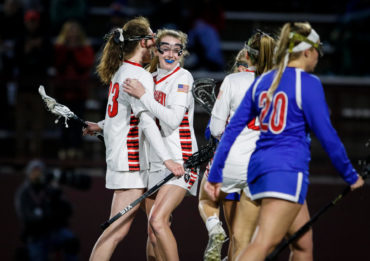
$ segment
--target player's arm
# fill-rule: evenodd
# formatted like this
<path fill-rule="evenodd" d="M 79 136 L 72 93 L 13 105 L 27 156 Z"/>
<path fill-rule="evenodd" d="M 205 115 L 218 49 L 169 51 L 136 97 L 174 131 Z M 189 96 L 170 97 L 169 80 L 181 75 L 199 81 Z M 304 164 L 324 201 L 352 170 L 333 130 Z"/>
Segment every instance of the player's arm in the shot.
<path fill-rule="evenodd" d="M 145 90 L 144 89 L 140 80 L 138 81 L 134 81 L 128 78 L 124 83 L 124 91 L 136 98 L 140 99 L 142 103 L 156 118 L 163 122 L 171 128 L 176 129 L 180 124 L 186 112 L 186 104 L 184 107 L 185 102 L 179 104 L 177 103 L 169 103 L 169 107 L 165 107 L 157 102 L 154 98 L 153 94 L 150 93 Z M 171 92 L 170 97 L 174 98 L 175 94 Z"/>
<path fill-rule="evenodd" d="M 153 116 L 144 106 L 141 102 L 133 97 L 130 97 L 129 100 L 135 116 L 140 118 L 139 126 L 143 131 L 150 144 L 154 150 L 157 155 L 165 165 L 167 169 L 168 169 L 172 172 L 177 176 L 181 176 L 185 173 L 184 169 L 182 165 L 174 162 L 171 158 L 165 146 L 159 130 L 154 120 Z M 152 88 L 153 83 L 151 78 L 143 78 L 142 81 L 148 93 L 152 92 L 153 86 Z"/>
<path fill-rule="evenodd" d="M 306 119 L 310 127 L 331 159 L 332 162 L 336 169 L 347 183 L 351 185 L 355 184 L 358 179 L 357 173 L 347 156 L 345 149 L 330 121 L 329 111 L 325 99 L 323 88 L 320 80 L 311 76 L 301 75 L 308 78 L 302 79 L 302 108 Z"/>
<path fill-rule="evenodd" d="M 230 114 L 231 91 L 228 77 L 226 77 L 223 82 L 220 88 L 219 95 L 218 93 L 217 99 L 213 108 L 212 112 L 210 128 L 212 136 L 219 140 L 220 140 L 221 136 L 225 130 L 226 124 L 227 124 L 227 120 Z"/>
<path fill-rule="evenodd" d="M 254 88 L 249 88 L 246 94 L 231 120 L 227 126 L 215 154 L 213 163 L 209 174 L 208 181 L 214 183 L 219 183 L 223 181 L 222 175 L 222 171 L 224 167 L 225 163 L 231 147 L 235 141 L 238 136 L 243 130 L 248 123 L 258 115 L 254 108 L 252 98 L 252 89 Z"/>

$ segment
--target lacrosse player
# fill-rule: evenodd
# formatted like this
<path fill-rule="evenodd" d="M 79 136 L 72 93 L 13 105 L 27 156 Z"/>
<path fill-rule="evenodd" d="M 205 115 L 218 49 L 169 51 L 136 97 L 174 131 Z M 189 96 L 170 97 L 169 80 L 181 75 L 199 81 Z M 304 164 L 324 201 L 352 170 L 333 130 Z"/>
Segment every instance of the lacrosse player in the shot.
<path fill-rule="evenodd" d="M 187 53 L 186 49 L 187 35 L 179 31 L 163 29 L 157 32 L 157 43 L 154 53 L 154 57 L 148 70 L 152 73 L 155 84 L 154 96 L 143 88 L 140 83 L 132 80 L 136 77 L 131 77 L 125 81 L 124 91 L 137 98 L 155 115 L 164 142 L 172 157 L 175 162 L 182 163 L 198 150 L 193 127 L 194 105 L 194 99 L 191 93 L 193 78 L 188 71 L 180 67 Z M 197 172 L 193 169 L 180 178 L 170 180 L 166 185 L 162 186 L 157 195 L 152 197 L 154 205 L 150 215 L 149 224 L 149 236 L 158 261 L 160 253 L 164 260 L 179 260 L 176 241 L 167 222 L 171 213 L 181 202 L 186 194 L 196 195 L 197 183 Z M 158 155 L 151 147 L 150 156 L 151 168 L 149 178 L 149 188 L 171 173 L 159 159 Z"/>
<path fill-rule="evenodd" d="M 262 74 L 252 85 L 248 90 L 238 109 L 228 125 L 216 152 L 206 187 L 207 192 L 213 197 L 218 196 L 222 183 L 222 175 L 227 165 L 228 154 L 232 145 L 248 124 L 258 115 L 261 130 L 261 134 L 249 162 L 247 180 L 252 200 L 257 200 L 261 207 L 258 219 L 258 227 L 253 242 L 245 248 L 239 256 L 238 260 L 264 261 L 266 257 L 293 227 L 296 222 L 305 218 L 308 213 L 302 213 L 308 186 L 308 166 L 310 159 L 310 130 L 312 129 L 328 154 L 337 170 L 345 181 L 351 185 L 352 190 L 362 186 L 365 181 L 356 173 L 347 156 L 344 148 L 331 123 L 322 85 L 318 78 L 310 74 L 314 69 L 322 53 L 319 36 L 308 23 L 286 23 L 282 29 L 279 39 L 276 55 L 276 70 Z M 300 258 L 300 260 L 312 260 L 312 256 Z"/>
<path fill-rule="evenodd" d="M 106 158 L 107 164 L 106 187 L 115 190 L 111 210 L 111 218 L 143 194 L 148 185 L 149 165 L 147 139 L 158 157 L 158 161 L 177 176 L 182 176 L 184 172 L 183 165 L 174 162 L 165 146 L 152 115 L 143 105 L 140 101 L 123 92 L 122 86 L 124 79 L 130 76 L 140 80 L 148 93 L 153 94 L 153 80 L 151 74 L 142 68 L 143 63 L 150 63 L 151 57 L 149 48 L 155 44 L 154 35 L 146 18 L 140 17 L 127 22 L 124 26 L 105 36 L 106 43 L 97 71 L 103 83 L 110 84 L 107 108 L 104 124 L 99 128 L 104 130 L 104 137 L 106 148 Z M 109 260 L 116 246 L 127 234 L 134 217 L 139 206 L 135 206 L 129 213 L 107 228 L 98 240 L 92 252 L 90 260 Z M 89 126 L 84 133 L 90 133 L 99 129 L 96 125 L 89 122 Z"/>
<path fill-rule="evenodd" d="M 204 260 L 214 260 L 215 255 L 221 261 L 220 253 L 223 241 L 226 236 L 221 223 L 218 217 L 219 213 L 218 206 L 226 198 L 229 193 L 236 193 L 240 194 L 240 202 L 234 220 L 230 220 L 226 223 L 234 224 L 229 229 L 233 247 L 228 252 L 228 260 L 233 260 L 246 244 L 250 242 L 256 226 L 256 219 L 259 209 L 254 202 L 251 201 L 247 184 L 246 186 L 247 170 L 250 156 L 254 150 L 260 134 L 258 122 L 254 120 L 247 126 L 239 136 L 237 141 L 231 149 L 230 154 L 223 170 L 223 174 L 224 178 L 220 194 L 217 198 L 212 198 L 206 193 L 207 185 L 208 171 L 207 170 L 202 181 L 199 204 L 199 210 L 209 233 L 209 242 L 205 251 Z M 212 111 L 212 115 L 210 125 L 210 129 L 213 137 L 220 139 L 228 122 L 233 116 L 246 92 L 254 81 L 255 77 L 269 70 L 273 67 L 273 57 L 276 44 L 274 39 L 265 33 L 259 31 L 255 33 L 245 45 L 244 60 L 246 61 L 242 64 L 235 64 L 236 69 L 245 71 L 243 72 L 229 75 L 224 80 L 222 84 L 215 104 Z M 241 67 L 246 66 L 245 70 Z"/>

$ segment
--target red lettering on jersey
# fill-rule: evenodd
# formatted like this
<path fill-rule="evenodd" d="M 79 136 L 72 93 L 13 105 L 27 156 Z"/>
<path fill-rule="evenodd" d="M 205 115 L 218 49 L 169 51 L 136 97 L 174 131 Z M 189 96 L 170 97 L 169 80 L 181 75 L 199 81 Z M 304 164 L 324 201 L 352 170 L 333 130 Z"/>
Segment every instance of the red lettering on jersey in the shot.
<path fill-rule="evenodd" d="M 154 97 L 156 101 L 164 106 L 165 106 L 166 94 L 167 93 L 160 92 L 162 91 L 155 90 L 154 95 Z"/>
<path fill-rule="evenodd" d="M 154 95 L 155 100 L 162 105 L 165 106 L 166 97 L 166 93 L 160 92 L 162 91 L 155 90 Z M 159 129 L 160 130 L 161 130 L 160 123 L 159 125 L 159 121 L 156 117 L 156 123 Z"/>
<path fill-rule="evenodd" d="M 247 126 L 249 129 L 258 131 L 260 130 L 259 126 L 256 126 L 256 118 L 255 118 L 250 122 L 249 122 Z"/>

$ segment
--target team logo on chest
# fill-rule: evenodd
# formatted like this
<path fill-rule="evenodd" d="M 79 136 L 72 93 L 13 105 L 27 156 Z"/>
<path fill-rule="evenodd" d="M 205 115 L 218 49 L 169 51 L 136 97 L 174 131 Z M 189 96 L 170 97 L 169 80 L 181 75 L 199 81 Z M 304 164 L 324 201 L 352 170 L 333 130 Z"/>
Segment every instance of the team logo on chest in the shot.
<path fill-rule="evenodd" d="M 160 92 L 162 91 L 155 90 L 154 95 L 154 97 L 156 101 L 164 106 L 165 106 L 166 94 L 167 93 Z"/>

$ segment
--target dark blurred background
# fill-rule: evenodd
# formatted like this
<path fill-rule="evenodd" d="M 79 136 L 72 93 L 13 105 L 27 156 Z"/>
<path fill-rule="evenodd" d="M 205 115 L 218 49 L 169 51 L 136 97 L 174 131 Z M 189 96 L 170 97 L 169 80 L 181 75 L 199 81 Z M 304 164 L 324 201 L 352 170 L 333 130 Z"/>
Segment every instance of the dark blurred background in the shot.
<path fill-rule="evenodd" d="M 219 87 L 233 64 L 235 56 L 256 28 L 275 34 L 287 21 L 309 21 L 321 37 L 325 53 L 315 71 L 323 83 L 332 121 L 354 166 L 360 170 L 357 162 L 369 156 L 370 149 L 364 146 L 370 137 L 370 51 L 370 0 L 326 0 L 279 0 L 267 2 L 213 0 L 125 0 L 115 1 L 93 0 L 0 0 L 0 109 L 3 113 L 0 122 L 0 179 L 1 233 L 0 246 L 1 260 L 27 260 L 26 244 L 40 237 L 43 230 L 51 232 L 46 244 L 53 248 L 48 260 L 62 261 L 66 252 L 74 260 L 88 260 L 92 248 L 101 232 L 99 225 L 109 218 L 112 191 L 105 189 L 105 148 L 103 143 L 95 137 L 81 137 L 81 125 L 70 120 L 66 130 L 63 119 L 56 125 L 54 116 L 47 112 L 37 90 L 43 84 L 47 94 L 68 107 L 82 119 L 97 122 L 105 116 L 108 88 L 99 82 L 95 70 L 101 50 L 103 36 L 129 19 L 139 15 L 148 17 L 154 31 L 163 27 L 182 30 L 188 34 L 190 55 L 184 67 L 192 72 L 194 78 L 210 77 L 216 79 Z M 364 188 L 349 195 L 314 225 L 314 260 L 367 260 L 370 229 L 369 187 L 368 183 Z M 177 239 L 181 260 L 201 260 L 208 240 L 206 230 L 198 213 L 196 197 L 187 197 L 175 212 L 172 228 Z M 345 187 L 318 141 L 314 136 L 312 140 L 311 184 L 307 200 L 312 215 Z M 111 260 L 145 260 L 146 217 L 140 210 L 128 236 L 117 248 Z M 194 126 L 199 146 L 206 144 L 203 132 L 210 117 L 197 105 Z M 277 260 L 288 260 L 286 251 Z M 224 257 L 227 249 L 226 243 L 223 249 Z"/>

